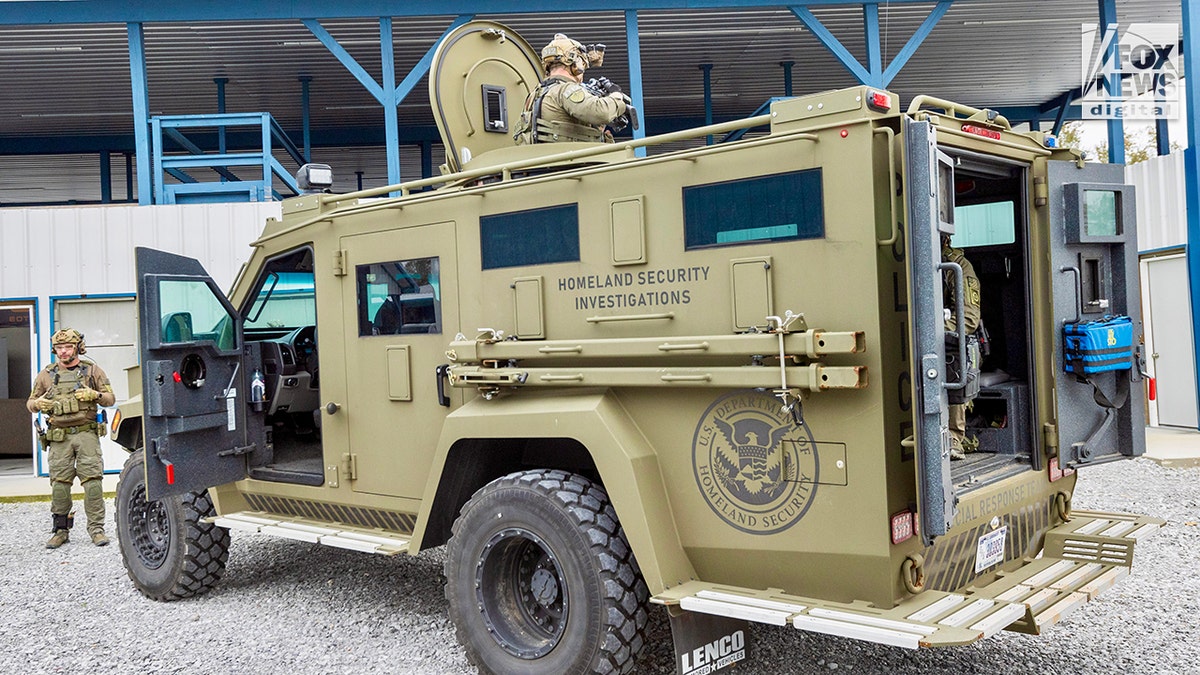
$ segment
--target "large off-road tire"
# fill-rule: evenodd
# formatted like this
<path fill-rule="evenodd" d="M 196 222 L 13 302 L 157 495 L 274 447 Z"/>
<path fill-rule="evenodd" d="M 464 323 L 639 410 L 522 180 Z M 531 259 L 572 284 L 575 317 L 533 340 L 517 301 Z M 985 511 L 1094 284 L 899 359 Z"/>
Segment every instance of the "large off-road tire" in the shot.
<path fill-rule="evenodd" d="M 648 590 L 605 490 L 587 478 L 555 469 L 514 473 L 491 482 L 479 490 L 463 508 L 453 527 L 445 565 L 446 595 L 459 642 L 463 645 L 471 661 L 483 671 L 500 675 L 565 675 L 587 673 L 629 673 L 645 642 Z"/>
<path fill-rule="evenodd" d="M 169 601 L 200 595 L 210 590 L 223 574 L 228 556 L 229 532 L 224 528 L 201 522 L 203 518 L 216 515 L 207 492 L 189 493 L 151 502 L 146 499 L 144 472 L 144 450 L 137 450 L 126 460 L 116 490 L 115 517 L 117 535 L 123 563 L 131 580 L 141 593 L 154 600 Z"/>

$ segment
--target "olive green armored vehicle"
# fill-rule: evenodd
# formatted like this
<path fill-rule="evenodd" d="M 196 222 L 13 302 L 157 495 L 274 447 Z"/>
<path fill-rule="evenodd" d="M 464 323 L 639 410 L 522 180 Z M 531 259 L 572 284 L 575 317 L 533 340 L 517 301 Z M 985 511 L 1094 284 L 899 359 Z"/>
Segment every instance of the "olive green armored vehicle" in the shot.
<path fill-rule="evenodd" d="M 450 33 L 437 51 L 428 80 L 447 160 L 439 177 L 343 195 L 312 193 L 284 202 L 282 221 L 268 221 L 231 293 L 223 294 L 194 259 L 138 249 L 141 367 L 112 436 L 131 451 L 116 496 L 120 547 L 133 584 L 150 599 L 169 600 L 205 593 L 222 575 L 231 530 L 245 530 L 382 555 L 409 554 L 446 545 L 446 600 L 464 650 L 481 671 L 495 673 L 631 672 L 654 604 L 669 612 L 680 674 L 713 673 L 749 658 L 748 621 L 911 648 L 963 645 L 1006 630 L 1039 633 L 1128 574 L 1137 543 L 1163 523 L 1153 517 L 1072 510 L 1072 488 L 1087 466 L 1143 454 L 1144 407 L 1134 194 L 1119 166 L 1088 164 L 1041 132 L 1016 132 L 996 113 L 920 96 L 902 110 L 895 94 L 865 87 L 779 100 L 763 116 L 662 136 L 608 143 L 513 143 L 512 130 L 540 76 L 538 56 L 522 38 L 495 22 L 471 22 Z M 942 262 L 943 234 L 963 250 L 977 277 L 983 328 L 964 333 L 962 264 Z M 966 459 L 951 461 L 948 410 L 966 401 Z"/>

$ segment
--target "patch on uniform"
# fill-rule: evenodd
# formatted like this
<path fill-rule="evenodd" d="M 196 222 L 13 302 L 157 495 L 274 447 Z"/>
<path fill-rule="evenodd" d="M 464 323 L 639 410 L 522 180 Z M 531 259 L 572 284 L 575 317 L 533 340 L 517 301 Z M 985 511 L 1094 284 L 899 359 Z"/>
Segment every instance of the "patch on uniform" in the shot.
<path fill-rule="evenodd" d="M 755 535 L 775 534 L 791 527 L 805 515 L 815 496 L 818 478 L 818 459 L 811 430 L 804 422 L 797 426 L 789 415 L 782 413 L 779 399 L 768 394 L 752 391 L 740 391 L 718 397 L 700 418 L 693 439 L 693 465 L 696 482 L 701 494 L 715 514 L 735 529 Z"/>
<path fill-rule="evenodd" d="M 980 307 L 981 295 L 980 286 L 977 279 L 968 277 L 965 281 L 966 287 L 966 301 L 969 306 L 976 307 Z"/>
<path fill-rule="evenodd" d="M 582 103 L 586 98 L 586 93 L 582 85 L 577 84 L 573 84 L 568 86 L 567 90 L 564 93 L 567 99 L 574 103 Z"/>

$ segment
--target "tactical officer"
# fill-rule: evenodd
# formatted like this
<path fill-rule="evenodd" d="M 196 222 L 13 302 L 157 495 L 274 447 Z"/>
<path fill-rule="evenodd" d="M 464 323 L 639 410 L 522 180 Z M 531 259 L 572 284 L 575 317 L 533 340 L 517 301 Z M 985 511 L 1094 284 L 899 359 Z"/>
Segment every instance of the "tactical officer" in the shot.
<path fill-rule="evenodd" d="M 942 235 L 942 261 L 956 263 L 962 268 L 964 296 L 963 300 L 964 316 L 964 327 L 967 335 L 974 336 L 980 325 L 980 283 L 973 266 L 961 249 L 952 247 L 949 236 Z M 964 459 L 967 451 L 966 431 L 966 403 L 949 404 L 949 427 L 951 434 L 951 460 Z M 956 288 L 955 277 L 952 272 L 945 272 L 944 277 L 944 302 L 947 309 L 945 329 L 948 333 L 957 331 L 954 310 L 956 304 Z M 968 341 L 968 361 L 973 361 L 978 366 L 979 354 L 978 343 L 971 337 Z"/>
<path fill-rule="evenodd" d="M 588 66 L 601 66 L 603 61 L 603 45 L 594 45 L 587 47 L 559 32 L 541 52 L 541 61 L 546 77 L 529 95 L 514 137 L 518 144 L 565 141 L 612 142 L 612 136 L 604 127 L 625 114 L 629 107 L 629 100 L 616 85 L 603 78 L 606 96 L 596 96 L 583 85 L 583 74 Z"/>
<path fill-rule="evenodd" d="M 48 428 L 38 430 L 48 453 L 52 495 L 53 535 L 46 544 L 47 548 L 57 548 L 69 541 L 69 529 L 73 523 L 71 487 L 76 475 L 84 489 L 84 501 L 88 532 L 95 546 L 103 546 L 110 543 L 104 532 L 105 509 L 102 484 L 103 465 L 99 437 L 105 431 L 97 418 L 98 406 L 111 406 L 116 401 L 108 377 L 100 367 L 89 359 L 85 361 L 80 358 L 86 351 L 83 335 L 74 329 L 64 328 L 54 333 L 51 340 L 57 360 L 38 373 L 27 403 L 29 412 L 46 414 L 49 419 Z"/>

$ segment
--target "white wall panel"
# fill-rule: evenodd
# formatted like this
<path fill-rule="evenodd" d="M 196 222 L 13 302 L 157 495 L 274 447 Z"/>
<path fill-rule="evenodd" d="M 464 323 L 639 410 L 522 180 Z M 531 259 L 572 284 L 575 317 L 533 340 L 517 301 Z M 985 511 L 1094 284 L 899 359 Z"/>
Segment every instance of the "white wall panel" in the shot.
<path fill-rule="evenodd" d="M 1176 152 L 1127 166 L 1126 171 L 1126 180 L 1135 186 L 1138 224 L 1138 245 L 1141 252 L 1180 246 L 1186 244 L 1186 201 L 1184 183 L 1183 152 Z"/>

